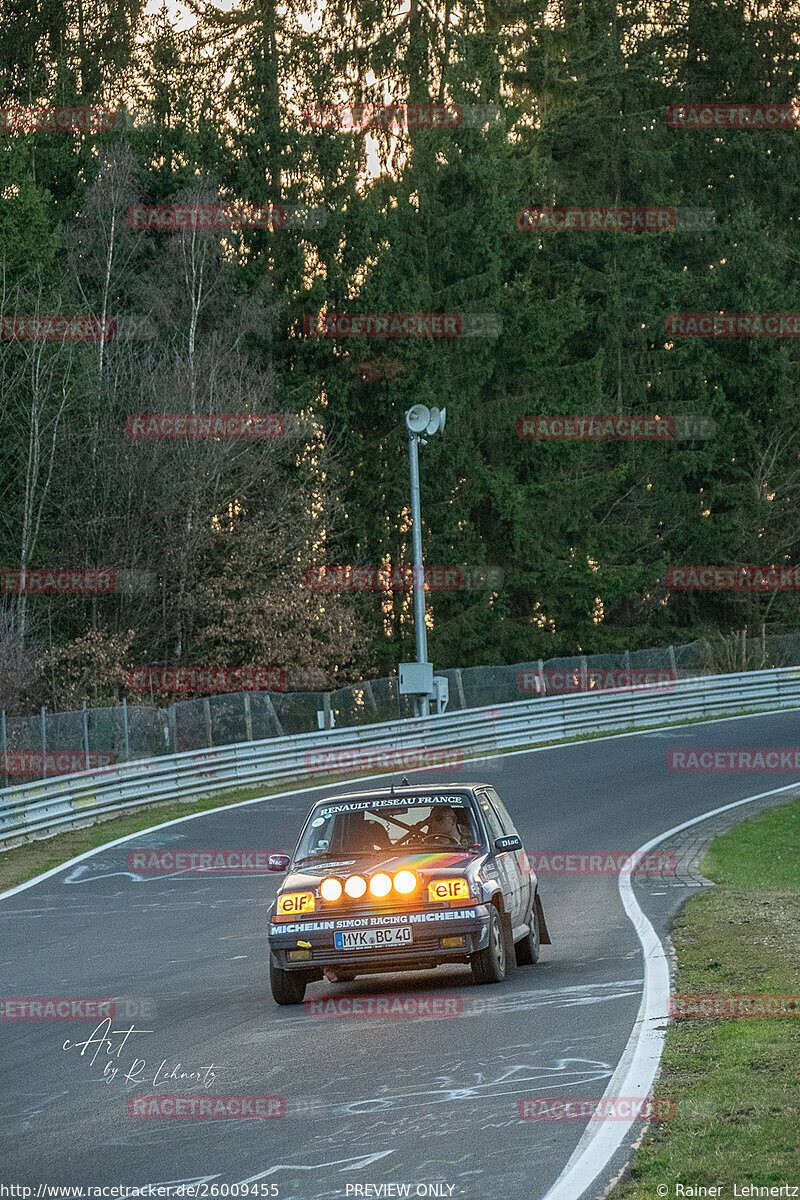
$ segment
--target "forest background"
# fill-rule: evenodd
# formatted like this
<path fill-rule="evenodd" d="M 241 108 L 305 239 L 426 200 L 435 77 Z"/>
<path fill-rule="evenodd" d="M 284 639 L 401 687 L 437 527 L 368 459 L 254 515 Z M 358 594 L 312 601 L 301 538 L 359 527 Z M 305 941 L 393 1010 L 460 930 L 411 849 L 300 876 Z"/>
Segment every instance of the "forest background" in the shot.
<path fill-rule="evenodd" d="M 324 591 L 307 588 L 307 571 L 324 564 L 410 565 L 411 552 L 407 434 L 403 414 L 415 402 L 447 408 L 447 427 L 420 450 L 425 562 L 489 570 L 481 586 L 428 592 L 429 656 L 438 669 L 660 646 L 742 629 L 752 636 L 797 630 L 797 591 L 669 591 L 665 571 L 678 564 L 794 564 L 800 495 L 800 342 L 791 338 L 668 338 L 664 322 L 671 312 L 798 312 L 800 252 L 800 129 L 670 128 L 666 106 L 685 102 L 788 103 L 799 99 L 800 5 L 749 0 L 460 0 L 243 1 L 231 10 L 202 0 L 152 13 L 138 0 L 0 0 L 0 107 L 110 107 L 118 118 L 106 132 L 23 129 L 6 117 L 0 130 L 0 317 L 94 314 L 115 319 L 115 337 L 97 342 L 0 340 L 0 566 L 8 570 L 54 567 L 113 569 L 122 582 L 110 595 L 0 595 L 0 705 L 11 714 L 112 703 L 126 694 L 126 672 L 141 665 L 289 667 L 310 691 L 388 675 L 414 655 L 413 603 L 409 590 Z M 516 436 L 520 416 L 659 415 L 706 425 L 712 434 L 655 441 L 536 441 Z M 305 335 L 304 317 L 315 312 L 456 313 L 484 322 L 484 333 L 458 338 L 324 338 Z M 494 106 L 498 117 L 449 127 L 334 131 L 308 123 L 309 106 L 373 102 Z M 546 232 L 518 228 L 520 208 L 550 206 L 668 206 L 698 216 L 662 233 Z M 125 425 L 132 413 L 284 413 L 293 435 L 272 439 L 131 439 Z M 130 227 L 130 207 L 175 204 L 283 205 L 293 218 L 277 228 L 168 232 Z"/>

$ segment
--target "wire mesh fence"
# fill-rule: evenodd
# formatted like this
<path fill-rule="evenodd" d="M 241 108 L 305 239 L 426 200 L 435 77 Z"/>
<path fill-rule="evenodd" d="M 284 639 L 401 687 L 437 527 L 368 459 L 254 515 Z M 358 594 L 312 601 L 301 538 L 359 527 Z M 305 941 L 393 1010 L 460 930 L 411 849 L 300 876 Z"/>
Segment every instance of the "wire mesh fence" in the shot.
<path fill-rule="evenodd" d="M 3 786 L 125 761 L 310 732 L 321 727 L 323 710 L 329 709 L 334 727 L 342 728 L 413 717 L 412 697 L 400 695 L 398 677 L 358 682 L 330 692 L 314 691 L 225 693 L 176 702 L 165 708 L 142 704 L 129 704 L 71 712 L 12 717 L 0 712 L 0 780 Z M 586 692 L 605 687 L 667 686 L 670 679 L 800 665 L 800 633 L 749 638 L 740 633 L 715 641 L 699 640 L 685 645 L 610 654 L 553 658 L 508 666 L 481 666 L 440 671 L 449 683 L 448 711 L 506 704 L 540 695 Z"/>

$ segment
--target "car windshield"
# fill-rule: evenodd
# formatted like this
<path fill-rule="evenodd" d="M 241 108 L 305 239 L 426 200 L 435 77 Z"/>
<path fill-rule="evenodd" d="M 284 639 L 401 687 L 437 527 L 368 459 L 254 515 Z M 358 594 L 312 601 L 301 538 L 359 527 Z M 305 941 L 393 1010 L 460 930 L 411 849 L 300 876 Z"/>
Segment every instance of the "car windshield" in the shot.
<path fill-rule="evenodd" d="M 329 860 L 356 854 L 378 854 L 389 852 L 480 850 L 479 834 L 465 796 L 451 796 L 446 803 L 399 803 L 388 806 L 384 798 L 371 805 L 367 802 L 338 803 L 332 800 L 330 807 L 322 807 L 314 812 L 300 840 L 294 861 Z"/>

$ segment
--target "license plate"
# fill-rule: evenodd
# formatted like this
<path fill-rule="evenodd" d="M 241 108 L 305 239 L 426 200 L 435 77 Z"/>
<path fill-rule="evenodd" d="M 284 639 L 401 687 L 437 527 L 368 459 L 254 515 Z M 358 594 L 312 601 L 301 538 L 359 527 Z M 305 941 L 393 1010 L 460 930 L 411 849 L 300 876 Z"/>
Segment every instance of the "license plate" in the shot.
<path fill-rule="evenodd" d="M 335 948 L 340 949 L 370 949 L 378 947 L 408 944 L 413 941 L 413 931 L 408 926 L 399 928 L 362 930 L 335 933 Z"/>

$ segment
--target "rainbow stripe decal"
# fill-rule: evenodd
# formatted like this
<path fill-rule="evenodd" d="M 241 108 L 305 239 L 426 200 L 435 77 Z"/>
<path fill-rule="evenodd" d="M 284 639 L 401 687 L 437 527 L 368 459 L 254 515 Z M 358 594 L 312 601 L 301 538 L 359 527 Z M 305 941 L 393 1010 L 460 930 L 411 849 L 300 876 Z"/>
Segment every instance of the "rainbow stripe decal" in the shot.
<path fill-rule="evenodd" d="M 406 869 L 414 871 L 421 871 L 434 868 L 439 869 L 459 865 L 470 856 L 464 850 L 454 852 L 450 851 L 430 852 L 410 855 L 398 856 L 395 866 L 391 866 L 391 870 Z M 383 865 L 383 869 L 388 869 L 388 860 Z"/>

